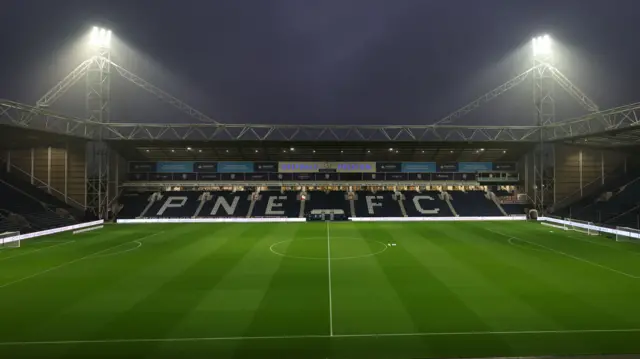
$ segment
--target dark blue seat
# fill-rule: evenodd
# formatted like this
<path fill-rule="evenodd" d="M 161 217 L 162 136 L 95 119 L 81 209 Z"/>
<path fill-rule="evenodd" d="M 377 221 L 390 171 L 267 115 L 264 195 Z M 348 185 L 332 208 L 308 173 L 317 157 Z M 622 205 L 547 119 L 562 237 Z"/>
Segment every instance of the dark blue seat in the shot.
<path fill-rule="evenodd" d="M 403 194 L 405 198 L 403 203 L 407 214 L 410 217 L 435 217 L 440 216 L 449 217 L 453 215 L 446 202 L 439 197 L 440 193 L 436 191 L 414 192 L 416 191 L 405 191 Z"/>
<path fill-rule="evenodd" d="M 365 191 L 358 191 L 355 207 L 357 217 L 403 217 L 399 203 L 393 198 L 394 192 L 390 191 L 379 191 L 375 192 Z"/>

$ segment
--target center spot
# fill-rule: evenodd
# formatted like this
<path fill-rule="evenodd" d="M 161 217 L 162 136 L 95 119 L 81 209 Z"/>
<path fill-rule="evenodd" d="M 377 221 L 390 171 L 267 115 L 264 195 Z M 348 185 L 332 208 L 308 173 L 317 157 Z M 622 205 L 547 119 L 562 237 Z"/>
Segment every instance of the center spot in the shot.
<path fill-rule="evenodd" d="M 365 239 L 357 237 L 332 237 L 330 239 L 330 257 L 329 254 L 329 244 L 326 237 L 315 237 L 285 240 L 275 243 L 270 246 L 270 251 L 275 254 L 285 257 L 314 260 L 334 260 L 355 259 L 373 256 L 381 253 L 387 250 L 387 245 L 379 241 Z"/>

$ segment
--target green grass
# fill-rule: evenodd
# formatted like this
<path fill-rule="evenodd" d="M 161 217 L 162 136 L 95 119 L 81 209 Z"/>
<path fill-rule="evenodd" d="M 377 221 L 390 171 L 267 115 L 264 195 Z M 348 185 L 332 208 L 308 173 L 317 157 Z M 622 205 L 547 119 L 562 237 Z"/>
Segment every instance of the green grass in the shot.
<path fill-rule="evenodd" d="M 20 249 L 0 249 L 0 358 L 359 358 L 463 357 L 632 353 L 640 353 L 640 246 L 522 222 L 350 223 L 119 225 L 78 235 L 65 234 L 24 242 Z"/>

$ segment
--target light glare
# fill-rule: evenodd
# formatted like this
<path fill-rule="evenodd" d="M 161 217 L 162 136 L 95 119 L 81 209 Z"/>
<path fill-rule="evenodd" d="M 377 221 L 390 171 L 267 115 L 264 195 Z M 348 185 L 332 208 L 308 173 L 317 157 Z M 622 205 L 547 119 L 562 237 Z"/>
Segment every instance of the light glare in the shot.
<path fill-rule="evenodd" d="M 532 41 L 533 52 L 534 56 L 550 56 L 552 53 L 552 41 L 550 35 L 544 35 L 542 36 L 534 37 Z"/>
<path fill-rule="evenodd" d="M 98 47 L 109 48 L 111 44 L 111 40 L 112 34 L 111 30 L 106 29 L 97 27 L 93 27 L 90 37 L 90 45 Z"/>

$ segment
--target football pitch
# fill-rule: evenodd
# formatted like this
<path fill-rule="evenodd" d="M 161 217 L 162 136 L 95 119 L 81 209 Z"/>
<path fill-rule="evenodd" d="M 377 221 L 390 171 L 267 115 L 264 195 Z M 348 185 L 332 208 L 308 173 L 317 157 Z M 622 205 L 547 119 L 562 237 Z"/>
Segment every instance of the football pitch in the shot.
<path fill-rule="evenodd" d="M 505 222 L 331 223 L 198 224 L 111 225 L 101 230 L 72 235 L 68 233 L 23 242 L 20 249 L 0 249 L 0 358 L 405 358 L 511 356 L 640 353 L 640 245 L 551 228 L 535 223 L 509 221 Z"/>

